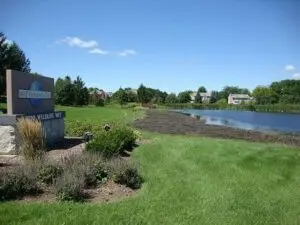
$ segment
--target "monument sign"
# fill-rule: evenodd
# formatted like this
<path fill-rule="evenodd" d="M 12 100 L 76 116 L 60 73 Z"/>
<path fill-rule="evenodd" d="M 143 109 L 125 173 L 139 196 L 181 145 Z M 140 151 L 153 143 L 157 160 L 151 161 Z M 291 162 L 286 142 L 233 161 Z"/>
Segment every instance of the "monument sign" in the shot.
<path fill-rule="evenodd" d="M 7 70 L 7 114 L 33 114 L 53 112 L 54 110 L 54 79 L 52 78 L 36 75 L 21 72 L 12 70 Z"/>
<path fill-rule="evenodd" d="M 36 119 L 41 121 L 45 140 L 47 145 L 51 145 L 64 139 L 64 120 L 65 112 L 61 111 L 54 111 L 54 79 L 51 78 L 12 70 L 6 70 L 7 102 L 7 114 L 0 115 L 0 153 L 13 153 L 17 151 L 18 147 L 17 145 L 18 141 L 16 124 L 19 117 L 24 117 L 30 119 Z"/>

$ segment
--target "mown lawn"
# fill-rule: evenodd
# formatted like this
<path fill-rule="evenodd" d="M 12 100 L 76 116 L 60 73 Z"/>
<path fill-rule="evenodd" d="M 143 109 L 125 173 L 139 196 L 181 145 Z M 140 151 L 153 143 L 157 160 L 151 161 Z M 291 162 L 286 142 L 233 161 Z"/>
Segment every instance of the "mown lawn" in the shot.
<path fill-rule="evenodd" d="M 119 202 L 95 205 L 85 204 L 42 204 L 32 203 L 24 204 L 9 202 L 0 205 L 0 224 L 128 224 L 207 224 L 211 225 L 224 224 L 300 224 L 300 152 L 296 149 L 270 144 L 262 144 L 239 141 L 153 134 L 146 133 L 147 142 L 133 151 L 133 159 L 140 163 L 140 171 L 145 180 L 142 188 L 135 197 L 124 199 Z"/>
<path fill-rule="evenodd" d="M 95 107 L 94 106 L 82 107 L 77 107 L 59 106 L 55 106 L 55 110 L 58 111 L 65 111 L 66 113 L 66 120 L 76 120 L 92 122 L 99 123 L 117 121 L 124 122 L 128 122 L 140 117 L 145 113 L 141 111 L 134 112 L 132 108 L 125 108 L 123 109 L 118 106 Z"/>

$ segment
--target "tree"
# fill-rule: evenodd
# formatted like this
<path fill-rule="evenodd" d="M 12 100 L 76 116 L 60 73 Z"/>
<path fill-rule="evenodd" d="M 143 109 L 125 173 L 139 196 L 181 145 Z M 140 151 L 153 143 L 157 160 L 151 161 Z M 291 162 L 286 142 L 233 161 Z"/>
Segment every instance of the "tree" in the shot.
<path fill-rule="evenodd" d="M 284 80 L 277 82 L 273 82 L 270 86 L 271 90 L 272 89 L 274 93 L 273 99 L 274 97 L 276 99 L 276 103 L 291 104 L 299 104 L 300 102 L 300 80 Z"/>
<path fill-rule="evenodd" d="M 176 94 L 172 93 L 170 94 L 166 97 L 165 102 L 167 104 L 174 104 L 178 102 L 178 98 L 177 98 Z"/>
<path fill-rule="evenodd" d="M 195 97 L 195 103 L 202 103 L 202 98 L 200 94 L 199 89 Z"/>
<path fill-rule="evenodd" d="M 220 96 L 218 91 L 212 91 L 211 93 L 210 102 L 209 103 L 211 104 L 216 103 L 219 99 L 220 101 Z"/>
<path fill-rule="evenodd" d="M 263 86 L 259 86 L 255 88 L 252 93 L 253 97 L 254 97 L 257 104 L 272 104 L 276 103 L 276 101 L 275 92 L 269 87 Z"/>
<path fill-rule="evenodd" d="M 250 92 L 248 89 L 244 88 L 240 88 L 237 86 L 225 86 L 219 94 L 220 94 L 220 99 L 226 99 L 227 101 L 229 94 L 248 94 L 249 96 Z"/>
<path fill-rule="evenodd" d="M 88 105 L 89 99 L 89 94 L 88 90 L 85 86 L 85 84 L 81 78 L 82 77 L 77 76 L 76 80 L 73 82 L 74 96 L 74 100 L 73 104 L 77 106 Z"/>
<path fill-rule="evenodd" d="M 199 87 L 197 92 L 202 93 L 206 93 L 207 91 L 205 87 L 204 86 L 200 86 L 202 87 Z"/>
<path fill-rule="evenodd" d="M 150 101 L 153 97 L 154 96 L 154 92 L 153 89 L 146 88 L 143 84 L 141 84 L 138 89 L 137 92 L 137 96 L 138 102 L 142 103 L 146 103 L 150 102 Z"/>
<path fill-rule="evenodd" d="M 6 91 L 6 70 L 9 69 L 17 70 L 23 72 L 30 72 L 30 61 L 26 56 L 22 49 L 19 47 L 17 43 L 13 42 L 12 44 L 8 43 L 6 37 L 4 33 L 0 32 L 0 95 L 4 95 Z"/>
<path fill-rule="evenodd" d="M 113 99 L 117 101 L 121 106 L 127 103 L 128 103 L 128 97 L 127 93 L 124 89 L 120 88 L 119 89 L 119 90 L 113 94 Z"/>
<path fill-rule="evenodd" d="M 65 76 L 65 78 L 64 79 L 60 78 L 57 79 L 55 85 L 55 100 L 56 104 L 67 105 L 74 105 L 78 106 L 87 105 L 89 101 L 89 92 L 84 83 L 82 79 L 78 76 L 74 82 L 72 82 L 72 80 L 69 76 Z"/>
<path fill-rule="evenodd" d="M 190 93 L 189 91 L 186 91 L 182 92 L 178 94 L 178 99 L 179 103 L 187 103 L 191 102 L 191 98 Z"/>
<path fill-rule="evenodd" d="M 73 105 L 74 99 L 74 89 L 71 78 L 69 76 L 65 76 L 65 77 L 63 80 L 62 78 L 58 78 L 55 84 L 55 98 L 56 104 L 67 105 Z"/>

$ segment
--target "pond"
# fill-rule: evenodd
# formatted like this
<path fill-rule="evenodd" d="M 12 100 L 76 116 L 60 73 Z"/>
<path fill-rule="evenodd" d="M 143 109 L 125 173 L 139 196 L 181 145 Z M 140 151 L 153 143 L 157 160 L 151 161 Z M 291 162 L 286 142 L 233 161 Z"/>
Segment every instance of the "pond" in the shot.
<path fill-rule="evenodd" d="M 183 110 L 174 110 L 177 112 L 183 113 L 201 119 L 205 119 L 206 124 L 218 125 L 231 127 L 248 130 L 252 130 L 267 131 L 285 133 L 300 133 L 300 114 L 274 113 L 267 113 L 244 111 L 215 110 L 202 110 L 187 109 Z"/>

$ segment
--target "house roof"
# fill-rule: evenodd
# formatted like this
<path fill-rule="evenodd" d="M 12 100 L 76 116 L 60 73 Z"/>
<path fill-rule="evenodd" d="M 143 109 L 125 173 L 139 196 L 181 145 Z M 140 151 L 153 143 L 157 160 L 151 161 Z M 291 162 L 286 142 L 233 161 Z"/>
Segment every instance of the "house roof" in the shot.
<path fill-rule="evenodd" d="M 199 94 L 201 95 L 199 96 L 204 97 L 211 97 L 211 92 L 204 92 Z"/>
<path fill-rule="evenodd" d="M 90 91 L 89 94 L 91 95 L 95 94 L 102 95 L 100 94 L 104 94 L 106 93 L 102 90 L 95 89 L 97 90 Z"/>
<path fill-rule="evenodd" d="M 248 99 L 252 98 L 248 95 L 246 94 L 230 94 L 229 97 L 243 98 L 250 98 Z"/>

